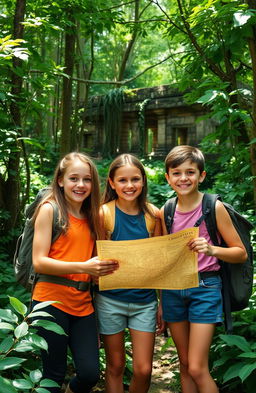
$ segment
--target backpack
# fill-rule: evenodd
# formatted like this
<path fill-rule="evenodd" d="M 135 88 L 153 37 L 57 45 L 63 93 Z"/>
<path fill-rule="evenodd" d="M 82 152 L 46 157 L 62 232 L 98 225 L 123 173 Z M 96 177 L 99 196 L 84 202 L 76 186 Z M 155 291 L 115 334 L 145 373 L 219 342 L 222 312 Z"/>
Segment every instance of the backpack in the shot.
<path fill-rule="evenodd" d="M 104 227 L 107 234 L 107 239 L 110 239 L 115 227 L 115 208 L 116 202 L 117 201 L 113 200 L 109 202 L 103 205 L 102 204 L 102 208 L 104 213 Z M 155 222 L 156 222 L 155 218 L 150 215 L 150 214 L 146 213 L 145 216 L 146 227 L 150 237 L 151 237 L 154 231 L 155 227 Z M 153 205 L 152 205 L 148 203 L 147 206 L 152 213 L 154 210 Z"/>
<path fill-rule="evenodd" d="M 34 200 L 25 210 L 25 217 L 26 219 L 22 234 L 19 237 L 16 243 L 15 252 L 13 260 L 14 272 L 17 282 L 19 283 L 28 290 L 32 292 L 36 282 L 40 281 L 75 287 L 77 289 L 82 291 L 89 290 L 89 282 L 71 280 L 64 277 L 44 274 L 38 274 L 34 271 L 32 259 L 32 249 L 34 233 L 34 222 L 32 217 L 36 208 L 49 191 L 49 188 L 45 188 L 40 190 Z M 53 201 L 48 201 L 53 206 L 53 217 L 52 236 L 51 243 L 53 244 L 63 232 L 59 221 L 59 210 L 57 204 Z"/>
<path fill-rule="evenodd" d="M 230 205 L 224 202 L 222 202 L 229 214 L 233 224 L 243 243 L 248 255 L 246 262 L 236 263 L 230 263 L 219 261 L 220 265 L 220 272 L 222 279 L 222 284 L 223 306 L 225 317 L 226 330 L 230 333 L 232 330 L 232 325 L 231 312 L 241 310 L 245 308 L 249 305 L 249 300 L 251 296 L 253 287 L 253 252 L 250 235 L 250 231 L 253 229 L 253 225 L 241 215 Z M 211 239 L 214 245 L 226 246 L 222 238 L 220 243 L 217 237 L 217 227 L 215 211 L 215 205 L 217 200 L 221 201 L 221 197 L 216 194 L 204 194 L 202 205 L 202 210 L 203 214 L 197 221 L 194 226 L 199 226 L 204 219 Z M 172 198 L 167 201 L 164 207 L 164 217 L 167 230 L 169 233 L 173 222 L 173 218 L 177 201 L 177 198 Z"/>

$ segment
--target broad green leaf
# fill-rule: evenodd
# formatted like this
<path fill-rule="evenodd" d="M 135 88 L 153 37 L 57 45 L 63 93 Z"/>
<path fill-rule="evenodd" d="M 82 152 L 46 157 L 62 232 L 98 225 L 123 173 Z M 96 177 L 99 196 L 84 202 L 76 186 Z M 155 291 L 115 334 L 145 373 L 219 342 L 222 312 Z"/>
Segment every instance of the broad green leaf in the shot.
<path fill-rule="evenodd" d="M 29 373 L 30 378 L 33 383 L 38 383 L 42 377 L 42 372 L 38 369 L 34 370 Z"/>
<path fill-rule="evenodd" d="M 238 374 L 242 382 L 244 382 L 244 381 L 256 368 L 256 362 L 255 362 L 251 364 L 247 364 L 242 367 L 239 372 L 239 374 Z"/>
<path fill-rule="evenodd" d="M 24 48 L 17 48 L 17 49 L 15 48 L 13 52 L 13 55 L 16 57 L 21 59 L 22 60 L 27 61 L 28 59 L 28 53 L 26 53 Z"/>
<path fill-rule="evenodd" d="M 244 96 L 251 97 L 252 95 L 252 91 L 251 91 L 247 89 L 243 89 L 241 88 L 242 89 L 237 89 L 233 91 L 230 93 L 228 94 L 231 96 L 233 95 L 240 94 Z"/>
<path fill-rule="evenodd" d="M 17 393 L 17 391 L 13 386 L 11 381 L 5 378 L 2 378 L 0 375 L 0 392 L 5 393 Z"/>
<path fill-rule="evenodd" d="M 0 370 L 4 370 L 18 366 L 26 360 L 26 359 L 15 357 L 6 357 L 8 358 L 0 359 Z"/>
<path fill-rule="evenodd" d="M 0 309 L 0 319 L 5 320 L 3 321 L 13 322 L 17 323 L 18 322 L 18 318 L 16 314 L 14 314 L 11 310 L 5 309 Z"/>
<path fill-rule="evenodd" d="M 29 326 L 28 325 L 25 321 L 23 322 L 19 325 L 17 327 L 14 331 L 14 333 L 15 337 L 19 339 L 20 338 L 25 336 L 26 334 L 27 336 Z"/>
<path fill-rule="evenodd" d="M 8 35 L 0 39 L 0 43 L 2 43 L 6 41 L 10 41 L 10 40 L 12 36 L 13 35 Z"/>
<path fill-rule="evenodd" d="M 234 357 L 234 351 L 230 350 L 227 352 L 222 353 L 222 351 L 221 352 L 221 348 L 218 349 L 218 351 L 223 354 L 221 354 L 221 355 L 218 359 L 214 361 L 214 367 L 217 367 L 222 365 L 226 363 L 226 362 Z"/>
<path fill-rule="evenodd" d="M 43 317 L 50 317 L 55 318 L 52 315 L 44 311 L 37 311 L 39 312 L 34 312 L 33 314 L 33 312 L 27 315 L 29 316 L 26 317 L 30 318 Z"/>
<path fill-rule="evenodd" d="M 25 304 L 24 304 L 18 299 L 14 297 L 9 296 L 10 302 L 10 303 L 15 310 L 15 311 L 24 316 L 27 312 L 27 308 Z"/>
<path fill-rule="evenodd" d="M 43 144 L 41 144 L 35 139 L 27 137 L 20 137 L 16 139 L 21 140 L 25 141 L 23 142 L 34 146 L 35 146 L 43 150 L 46 149 L 41 145 Z"/>
<path fill-rule="evenodd" d="M 249 344 L 244 337 L 236 335 L 220 335 L 220 338 L 229 346 L 235 346 L 242 350 L 244 352 L 251 352 L 250 346 Z"/>
<path fill-rule="evenodd" d="M 209 90 L 195 102 L 198 102 L 196 103 L 208 104 L 215 100 L 216 99 L 220 97 L 226 101 L 228 100 L 227 96 L 224 92 L 216 90 Z"/>
<path fill-rule="evenodd" d="M 50 305 L 56 303 L 60 303 L 57 301 L 44 301 L 46 302 L 42 302 L 37 304 L 33 307 L 32 312 L 33 314 L 33 312 L 46 307 Z"/>
<path fill-rule="evenodd" d="M 28 390 L 33 388 L 33 383 L 32 385 L 31 381 L 24 379 L 17 379 L 13 381 L 13 385 L 17 388 L 20 389 Z"/>
<path fill-rule="evenodd" d="M 8 352 L 11 348 L 14 342 L 14 341 L 13 337 L 6 337 L 0 344 L 0 353 L 4 353 Z"/>
<path fill-rule="evenodd" d="M 253 138 L 249 143 L 249 144 L 253 144 L 256 143 L 256 138 Z"/>
<path fill-rule="evenodd" d="M 236 27 L 240 27 L 247 23 L 247 21 L 251 18 L 252 14 L 248 12 L 242 10 L 235 13 L 234 13 L 233 17 L 234 21 L 234 26 Z"/>
<path fill-rule="evenodd" d="M 34 345 L 27 340 L 22 340 L 21 342 L 17 343 L 15 347 L 15 351 L 20 353 L 25 352 L 33 351 L 35 349 Z"/>
<path fill-rule="evenodd" d="M 249 358 L 256 358 L 256 352 L 246 352 L 241 354 L 237 357 L 242 358 L 242 357 Z"/>
<path fill-rule="evenodd" d="M 39 387 L 34 390 L 38 393 L 49 393 L 49 390 L 48 390 L 44 388 Z"/>
<path fill-rule="evenodd" d="M 32 326 L 39 326 L 44 328 L 47 330 L 53 331 L 54 332 L 60 334 L 66 335 L 66 334 L 63 329 L 63 328 L 58 325 L 54 322 L 53 322 L 46 320 L 36 320 L 31 323 Z"/>
<path fill-rule="evenodd" d="M 52 380 L 48 379 L 43 379 L 42 381 L 41 379 L 40 386 L 41 387 L 59 387 L 59 384 Z"/>
<path fill-rule="evenodd" d="M 232 365 L 232 366 L 228 368 L 228 370 L 224 373 L 223 378 L 223 383 L 224 383 L 230 380 L 230 379 L 237 378 L 241 369 L 246 363 L 241 363 L 239 362 Z"/>
<path fill-rule="evenodd" d="M 29 336 L 29 341 L 37 347 L 41 349 L 48 350 L 48 345 L 45 339 L 42 337 L 36 334 L 31 334 L 30 338 Z"/>
<path fill-rule="evenodd" d="M 14 330 L 14 326 L 8 323 L 4 322 L 0 322 L 0 329 L 13 330 Z"/>

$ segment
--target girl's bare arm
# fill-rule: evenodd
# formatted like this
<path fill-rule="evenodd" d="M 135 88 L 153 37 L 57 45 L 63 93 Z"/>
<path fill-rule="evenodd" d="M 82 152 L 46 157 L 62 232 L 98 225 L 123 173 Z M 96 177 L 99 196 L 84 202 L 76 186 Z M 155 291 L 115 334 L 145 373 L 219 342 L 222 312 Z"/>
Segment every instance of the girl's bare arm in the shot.
<path fill-rule="evenodd" d="M 162 234 L 161 219 L 160 214 L 160 210 L 158 208 L 154 207 L 154 212 L 156 219 L 156 223 L 153 235 L 153 237 L 157 236 L 161 236 Z"/>
<path fill-rule="evenodd" d="M 51 245 L 52 230 L 53 212 L 53 207 L 49 204 L 45 204 L 41 207 L 36 219 L 33 244 L 33 264 L 34 268 L 37 273 L 57 275 L 77 273 L 84 273 L 97 276 L 100 276 L 112 273 L 118 267 L 118 263 L 115 261 L 101 261 L 96 257 L 95 257 L 83 262 L 69 262 L 57 260 L 49 257 L 48 256 Z"/>
<path fill-rule="evenodd" d="M 160 218 L 161 222 L 162 232 L 163 235 L 167 235 L 168 234 L 165 223 L 164 216 L 164 205 L 160 210 Z"/>

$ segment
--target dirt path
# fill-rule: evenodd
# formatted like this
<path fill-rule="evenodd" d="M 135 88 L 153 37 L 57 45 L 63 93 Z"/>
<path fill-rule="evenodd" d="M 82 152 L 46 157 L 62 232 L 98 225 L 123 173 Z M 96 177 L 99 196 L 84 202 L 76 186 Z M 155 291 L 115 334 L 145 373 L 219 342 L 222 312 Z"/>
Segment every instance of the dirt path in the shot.
<path fill-rule="evenodd" d="M 174 384 L 172 378 L 175 370 L 177 371 L 177 364 L 171 364 L 170 360 L 176 353 L 173 347 L 169 347 L 163 351 L 162 350 L 163 345 L 166 343 L 166 339 L 162 336 L 156 338 L 156 341 L 154 355 L 151 385 L 149 393 L 178 393 L 179 390 L 173 390 Z"/>

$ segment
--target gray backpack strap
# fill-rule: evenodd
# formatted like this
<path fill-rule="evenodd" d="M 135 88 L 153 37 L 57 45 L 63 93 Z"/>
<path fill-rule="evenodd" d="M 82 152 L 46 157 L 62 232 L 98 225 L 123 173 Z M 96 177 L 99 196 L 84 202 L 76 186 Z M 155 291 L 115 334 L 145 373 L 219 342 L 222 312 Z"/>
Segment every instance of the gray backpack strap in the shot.
<path fill-rule="evenodd" d="M 168 233 L 171 233 L 171 230 L 173 222 L 174 215 L 177 203 L 177 197 L 174 197 L 170 199 L 166 201 L 166 202 L 164 205 L 164 219 L 166 228 Z"/>
<path fill-rule="evenodd" d="M 59 219 L 59 209 L 56 203 L 57 202 L 52 201 L 50 202 L 53 208 L 53 219 L 52 236 L 52 243 L 54 243 L 58 238 L 61 234 L 63 230 L 62 229 L 61 223 Z"/>
<path fill-rule="evenodd" d="M 80 291 L 89 291 L 90 289 L 91 283 L 86 281 L 77 281 L 68 279 L 64 277 L 51 275 L 44 274 L 40 274 L 37 280 L 37 282 L 45 282 L 57 284 L 75 288 Z"/>
<path fill-rule="evenodd" d="M 218 240 L 217 234 L 218 230 L 217 231 L 216 212 L 216 202 L 217 200 L 221 200 L 221 197 L 217 194 L 211 194 L 205 193 L 203 197 L 202 205 L 203 217 L 204 217 L 208 233 L 214 245 L 219 245 L 220 243 Z"/>

